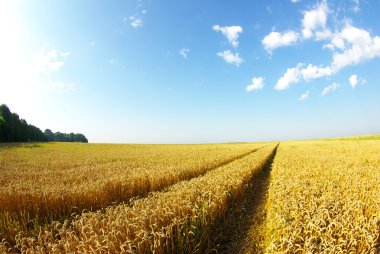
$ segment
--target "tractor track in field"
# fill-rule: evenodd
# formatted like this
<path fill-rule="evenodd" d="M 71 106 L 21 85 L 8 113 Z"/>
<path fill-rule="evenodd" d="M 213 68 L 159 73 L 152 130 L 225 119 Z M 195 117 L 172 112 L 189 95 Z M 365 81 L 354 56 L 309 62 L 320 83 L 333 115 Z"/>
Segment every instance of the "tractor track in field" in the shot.
<path fill-rule="evenodd" d="M 188 181 L 194 178 L 202 177 L 203 176 L 207 173 L 216 169 L 222 167 L 231 163 L 235 161 L 243 158 L 249 155 L 254 153 L 263 148 L 267 146 L 263 146 L 249 151 L 245 153 L 241 154 L 237 156 L 232 157 L 217 164 L 211 167 L 203 169 L 202 172 L 203 173 L 198 173 L 189 175 L 178 181 L 164 187 L 160 189 L 154 190 L 150 190 L 147 194 L 147 196 L 150 192 L 157 191 L 165 191 L 173 185 L 183 181 Z"/>
<path fill-rule="evenodd" d="M 201 177 L 210 172 L 224 166 L 234 162 L 234 161 L 239 160 L 256 152 L 261 149 L 265 148 L 267 145 L 249 151 L 245 153 L 232 157 L 226 160 L 220 162 L 213 166 L 204 168 L 204 169 L 199 172 L 198 172 L 191 174 L 190 173 L 176 181 L 173 180 L 173 182 L 161 187 L 157 188 L 151 188 L 146 191 L 138 193 L 139 194 L 134 195 L 128 199 L 118 201 L 108 205 L 106 206 L 113 205 L 118 205 L 122 203 L 128 204 L 130 205 L 131 204 L 131 200 L 141 199 L 146 197 L 150 194 L 154 192 L 165 192 L 169 190 L 171 186 L 172 186 L 181 182 L 189 181 L 195 178 Z M 105 208 L 103 207 L 102 207 L 98 209 Z"/>
<path fill-rule="evenodd" d="M 276 155 L 279 144 L 277 145 L 266 162 L 262 170 L 256 173 L 252 178 L 251 182 L 246 190 L 243 199 L 235 204 L 231 209 L 231 212 L 227 216 L 224 223 L 216 228 L 215 251 L 218 253 L 263 253 L 263 251 L 260 247 L 260 242 L 264 240 L 262 235 L 260 235 L 260 229 L 264 226 L 266 213 L 265 205 L 267 200 L 267 195 L 270 182 L 270 175 L 273 161 Z M 249 234 L 251 232 L 258 232 L 258 233 L 253 242 Z"/>

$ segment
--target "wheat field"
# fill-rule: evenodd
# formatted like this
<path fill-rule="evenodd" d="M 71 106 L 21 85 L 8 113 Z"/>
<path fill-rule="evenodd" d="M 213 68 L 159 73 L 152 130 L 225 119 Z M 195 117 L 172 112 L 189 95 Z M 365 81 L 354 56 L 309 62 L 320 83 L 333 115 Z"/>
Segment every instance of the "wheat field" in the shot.
<path fill-rule="evenodd" d="M 150 191 L 157 191 L 177 182 L 201 175 L 210 170 L 253 152 L 265 144 L 213 145 L 107 145 L 90 144 L 92 145 L 61 143 L 43 143 L 35 144 L 1 146 L 0 151 L 1 159 L 0 170 L 1 174 L 0 183 L 0 238 L 13 239 L 16 233 L 33 229 L 35 225 L 70 216 L 74 213 L 79 213 L 83 210 L 94 210 L 106 207 L 114 203 L 127 202 L 134 197 L 147 195 Z"/>
<path fill-rule="evenodd" d="M 273 163 L 272 168 L 267 200 L 265 204 L 266 212 L 265 222 L 258 228 L 252 228 L 248 234 L 245 243 L 244 252 L 249 253 L 259 250 L 263 253 L 378 253 L 380 245 L 380 220 L 380 144 L 379 140 L 345 139 L 341 140 L 289 142 L 281 143 Z"/>
<path fill-rule="evenodd" d="M 121 145 L 56 143 L 4 144 L 0 146 L 0 235 L 2 239 L 0 252 L 11 253 L 232 253 L 378 253 L 380 244 L 379 230 L 380 208 L 380 140 L 375 137 L 345 139 L 251 143 L 192 145 Z"/>

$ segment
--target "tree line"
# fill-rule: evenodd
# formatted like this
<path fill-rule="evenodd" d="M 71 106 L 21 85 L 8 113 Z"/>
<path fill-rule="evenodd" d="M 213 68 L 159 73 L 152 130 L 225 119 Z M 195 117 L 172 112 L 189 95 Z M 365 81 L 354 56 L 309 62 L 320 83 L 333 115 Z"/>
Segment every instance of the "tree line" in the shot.
<path fill-rule="evenodd" d="M 53 132 L 49 129 L 47 129 L 43 132 L 37 127 L 33 125 L 27 123 L 26 120 L 20 118 L 17 113 L 12 113 L 8 107 L 3 103 L 0 107 L 0 142 L 20 142 L 41 141 L 64 142 L 79 142 L 88 143 L 87 138 L 83 134 L 77 133 L 69 133 Z"/>

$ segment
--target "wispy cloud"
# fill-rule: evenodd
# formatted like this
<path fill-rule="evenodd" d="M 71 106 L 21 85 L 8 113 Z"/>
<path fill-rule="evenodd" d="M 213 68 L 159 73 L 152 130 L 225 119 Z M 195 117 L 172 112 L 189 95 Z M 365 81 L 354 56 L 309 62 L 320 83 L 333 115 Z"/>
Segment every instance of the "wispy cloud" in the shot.
<path fill-rule="evenodd" d="M 63 51 L 56 49 L 48 49 L 42 48 L 29 58 L 8 59 L 7 64 L 3 64 L 5 63 L 4 59 L 0 59 L 2 71 L 0 78 L 0 100 L 6 102 L 11 101 L 18 104 L 30 105 L 34 103 L 37 98 L 46 92 L 53 91 L 65 91 L 70 92 L 75 91 L 76 88 L 74 84 L 69 84 L 69 82 L 62 82 L 57 74 L 62 70 L 66 64 L 66 60 L 70 57 L 71 53 L 68 51 Z"/>
<path fill-rule="evenodd" d="M 262 77 L 253 77 L 252 80 L 252 84 L 251 84 L 246 87 L 246 91 L 249 92 L 256 90 L 259 90 L 263 88 L 264 86 L 264 78 Z"/>
<path fill-rule="evenodd" d="M 130 16 L 129 18 L 125 17 L 124 16 L 123 21 L 130 21 L 130 25 L 134 28 L 137 29 L 142 27 L 144 23 L 143 21 L 143 17 L 146 15 L 147 11 L 147 10 L 143 9 L 145 10 L 143 10 L 139 12 L 134 15 Z"/>
<path fill-rule="evenodd" d="M 66 57 L 71 55 L 71 52 L 61 52 L 60 55 L 62 57 Z"/>
<path fill-rule="evenodd" d="M 291 0 L 292 3 L 297 3 L 301 1 L 302 0 Z"/>
<path fill-rule="evenodd" d="M 188 55 L 188 52 L 191 50 L 187 48 L 181 48 L 179 51 L 179 53 L 182 57 L 186 59 Z"/>
<path fill-rule="evenodd" d="M 35 59 L 34 67 L 37 72 L 44 72 L 57 71 L 63 67 L 65 63 L 64 61 L 66 57 L 68 57 L 71 53 L 69 52 L 65 52 L 56 50 L 52 50 L 48 51 L 42 48 L 36 56 Z"/>
<path fill-rule="evenodd" d="M 301 95 L 298 99 L 299 101 L 303 101 L 308 99 L 310 94 L 310 91 L 307 91 Z"/>
<path fill-rule="evenodd" d="M 68 51 L 60 51 L 56 49 L 48 50 L 42 48 L 38 53 L 35 58 L 35 60 L 32 64 L 32 68 L 33 70 L 30 77 L 34 82 L 36 88 L 47 90 L 64 91 L 76 91 L 76 86 L 72 83 L 63 82 L 58 80 L 52 80 L 52 73 L 57 72 L 65 65 L 65 61 L 72 53 Z"/>
<path fill-rule="evenodd" d="M 238 41 L 239 35 L 239 34 L 243 32 L 243 28 L 240 26 L 225 26 L 223 27 L 219 25 L 215 25 L 211 28 L 213 28 L 213 30 L 222 32 L 224 36 L 226 36 L 229 42 L 233 47 L 237 48 L 239 43 Z"/>
<path fill-rule="evenodd" d="M 352 0 L 354 5 L 353 4 L 352 10 L 356 13 L 360 12 L 360 0 Z"/>
<path fill-rule="evenodd" d="M 244 61 L 241 57 L 240 59 L 239 53 L 235 53 L 235 54 L 230 51 L 231 50 L 225 50 L 227 51 L 219 52 L 218 51 L 217 55 L 223 58 L 227 63 L 236 65 L 238 67 Z"/>
<path fill-rule="evenodd" d="M 55 82 L 46 83 L 44 86 L 44 88 L 48 90 L 63 91 L 75 91 L 77 90 L 76 86 L 72 83 L 68 83 L 57 81 L 53 81 Z"/>
<path fill-rule="evenodd" d="M 321 95 L 323 96 L 330 92 L 335 91 L 340 85 L 334 82 L 335 83 L 333 83 L 330 85 L 325 87 L 322 92 Z"/>
<path fill-rule="evenodd" d="M 136 29 L 141 27 L 143 26 L 143 22 L 142 18 L 138 17 L 131 16 L 130 18 L 131 22 L 132 23 L 130 23 L 132 27 Z"/>

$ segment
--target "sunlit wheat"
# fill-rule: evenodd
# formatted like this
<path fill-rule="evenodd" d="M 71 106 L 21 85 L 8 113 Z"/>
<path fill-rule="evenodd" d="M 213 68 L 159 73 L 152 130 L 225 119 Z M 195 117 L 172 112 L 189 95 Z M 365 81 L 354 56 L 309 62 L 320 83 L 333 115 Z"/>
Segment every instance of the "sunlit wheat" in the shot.
<path fill-rule="evenodd" d="M 105 211 L 100 211 L 89 213 L 85 213 L 77 217 L 71 222 L 52 224 L 37 237 L 18 239 L 18 246 L 22 252 L 46 252 L 50 253 L 71 252 L 80 252 L 143 253 L 152 252 L 156 253 L 181 252 L 189 253 L 206 251 L 213 236 L 212 232 L 213 226 L 223 223 L 223 219 L 229 211 L 230 205 L 234 202 L 238 202 L 253 175 L 260 171 L 273 151 L 275 145 L 271 145 L 245 157 L 213 170 L 200 177 L 173 185 L 167 192 L 154 193 L 147 198 L 136 200 L 130 205 L 121 205 L 108 207 Z"/>

